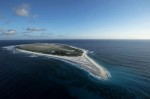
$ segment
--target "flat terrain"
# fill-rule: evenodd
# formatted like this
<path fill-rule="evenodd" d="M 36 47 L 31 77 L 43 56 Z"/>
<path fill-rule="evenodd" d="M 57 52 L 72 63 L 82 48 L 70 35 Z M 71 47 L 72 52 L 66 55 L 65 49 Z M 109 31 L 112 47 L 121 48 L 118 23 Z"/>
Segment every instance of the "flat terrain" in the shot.
<path fill-rule="evenodd" d="M 83 52 L 82 50 L 69 46 L 61 44 L 49 44 L 43 43 L 45 44 L 27 44 L 16 46 L 16 48 L 23 50 L 35 52 L 46 54 L 49 54 L 63 56 L 82 56 Z"/>
<path fill-rule="evenodd" d="M 92 75 L 97 78 L 104 79 L 108 79 L 110 76 L 109 72 L 104 68 L 95 62 L 94 60 L 87 56 L 87 51 L 85 51 L 85 50 L 74 47 L 67 45 L 61 44 L 57 44 L 53 43 L 55 44 L 41 43 L 37 43 L 35 44 L 27 44 L 19 45 L 14 48 L 16 48 L 23 52 L 39 55 L 43 56 L 52 57 L 57 59 L 61 59 L 66 60 L 69 62 L 71 62 L 79 64 L 80 65 L 76 65 L 79 67 L 87 71 Z"/>

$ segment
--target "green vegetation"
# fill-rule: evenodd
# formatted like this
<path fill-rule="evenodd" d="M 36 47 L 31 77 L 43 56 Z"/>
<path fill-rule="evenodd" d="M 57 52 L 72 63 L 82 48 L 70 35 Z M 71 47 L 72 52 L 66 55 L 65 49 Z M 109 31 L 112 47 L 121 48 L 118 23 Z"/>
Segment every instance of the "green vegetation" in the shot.
<path fill-rule="evenodd" d="M 57 55 L 62 56 L 81 56 L 83 53 L 83 51 L 79 49 L 71 47 L 66 45 L 60 44 L 27 44 L 23 45 L 17 46 L 15 47 L 18 49 L 29 51 L 42 53 L 47 54 Z"/>

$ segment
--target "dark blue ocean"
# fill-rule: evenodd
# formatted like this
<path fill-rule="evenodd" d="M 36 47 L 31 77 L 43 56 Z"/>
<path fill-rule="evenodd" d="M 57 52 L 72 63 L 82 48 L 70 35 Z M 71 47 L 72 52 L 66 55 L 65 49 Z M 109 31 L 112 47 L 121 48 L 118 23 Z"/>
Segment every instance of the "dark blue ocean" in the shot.
<path fill-rule="evenodd" d="M 150 40 L 25 40 L 20 40 L 12 41 L 0 41 L 0 99 L 150 99 Z M 63 61 L 45 57 L 43 56 L 36 56 L 29 54 L 17 52 L 10 50 L 3 49 L 3 47 L 12 45 L 25 44 L 29 43 L 60 43 L 72 45 L 78 47 L 89 50 L 89 56 L 104 67 L 110 72 L 111 76 L 108 80 L 100 80 L 93 77 L 87 72 L 79 68 L 74 64 L 70 64 Z"/>

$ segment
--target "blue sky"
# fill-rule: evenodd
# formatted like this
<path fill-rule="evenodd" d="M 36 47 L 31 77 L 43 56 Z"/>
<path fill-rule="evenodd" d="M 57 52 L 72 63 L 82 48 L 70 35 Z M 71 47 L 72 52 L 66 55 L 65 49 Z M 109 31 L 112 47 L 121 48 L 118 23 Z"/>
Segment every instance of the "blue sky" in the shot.
<path fill-rule="evenodd" d="M 0 40 L 24 39 L 150 39 L 150 0 L 0 0 Z"/>

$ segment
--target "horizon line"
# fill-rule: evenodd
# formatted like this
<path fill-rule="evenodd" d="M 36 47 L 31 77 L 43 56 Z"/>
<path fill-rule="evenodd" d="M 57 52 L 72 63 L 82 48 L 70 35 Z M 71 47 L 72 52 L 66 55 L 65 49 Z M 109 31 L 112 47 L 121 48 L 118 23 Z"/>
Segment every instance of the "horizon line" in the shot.
<path fill-rule="evenodd" d="M 0 40 L 1 41 L 14 41 L 21 40 L 19 41 L 30 40 L 150 40 L 150 38 L 148 39 L 13 39 L 9 40 L 11 39 Z"/>

